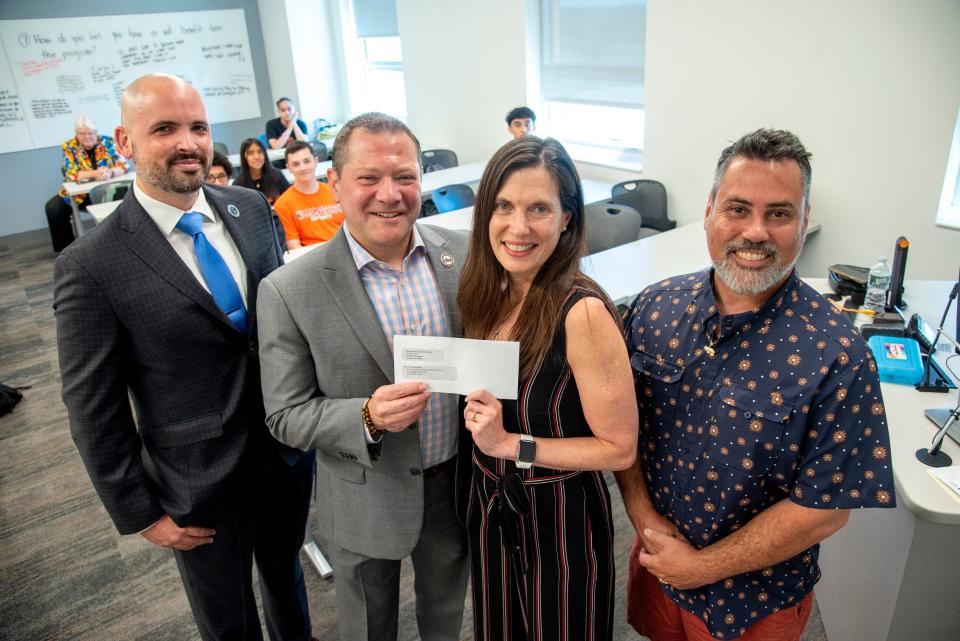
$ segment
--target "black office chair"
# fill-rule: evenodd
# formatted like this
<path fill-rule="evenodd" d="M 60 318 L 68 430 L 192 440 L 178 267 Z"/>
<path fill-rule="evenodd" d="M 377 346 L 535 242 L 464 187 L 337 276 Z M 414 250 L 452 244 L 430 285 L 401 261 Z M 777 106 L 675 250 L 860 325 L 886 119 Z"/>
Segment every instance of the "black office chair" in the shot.
<path fill-rule="evenodd" d="M 427 150 L 421 153 L 421 159 L 424 173 L 450 168 L 458 166 L 458 160 L 456 154 L 451 150 L 439 149 Z"/>
<path fill-rule="evenodd" d="M 629 206 L 609 203 L 595 203 L 585 206 L 585 213 L 587 254 L 591 254 L 631 242 L 637 239 L 641 231 L 643 220 L 637 210 Z"/>
<path fill-rule="evenodd" d="M 431 197 L 436 207 L 438 213 L 442 213 L 465 208 L 474 204 L 475 196 L 471 187 L 465 184 L 454 184 L 435 189 L 431 193 Z"/>
<path fill-rule="evenodd" d="M 322 162 L 327 161 L 329 157 L 327 146 L 323 142 L 317 141 L 310 141 L 309 143 L 318 162 Z"/>
<path fill-rule="evenodd" d="M 229 150 L 226 144 L 219 142 L 213 142 L 213 149 L 215 152 L 219 152 L 226 156 L 230 155 L 229 154 Z"/>
<path fill-rule="evenodd" d="M 91 204 L 97 204 L 119 200 L 125 196 L 134 181 L 118 181 L 96 186 L 89 193 L 89 199 Z"/>
<path fill-rule="evenodd" d="M 644 227 L 651 228 L 661 232 L 673 229 L 677 226 L 676 222 L 668 217 L 666 189 L 661 182 L 647 179 L 639 179 L 622 182 L 612 186 L 612 199 L 606 202 L 627 205 L 634 208 L 641 214 Z"/>

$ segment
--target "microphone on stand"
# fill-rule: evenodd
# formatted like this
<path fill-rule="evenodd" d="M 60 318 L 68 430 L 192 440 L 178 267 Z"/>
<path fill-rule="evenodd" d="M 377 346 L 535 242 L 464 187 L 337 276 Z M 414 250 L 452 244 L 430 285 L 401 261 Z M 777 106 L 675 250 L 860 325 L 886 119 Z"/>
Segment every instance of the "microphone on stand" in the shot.
<path fill-rule="evenodd" d="M 931 420 L 939 425 L 939 423 L 930 413 L 936 411 L 945 411 L 949 413 L 945 421 L 936 434 L 931 444 L 931 448 L 922 448 L 916 451 L 916 458 L 927 466 L 936 467 L 946 467 L 952 465 L 952 460 L 950 456 L 941 450 L 942 443 L 951 426 L 960 419 L 960 404 L 952 410 L 929 410 L 925 411 L 925 415 Z"/>
<path fill-rule="evenodd" d="M 946 467 L 952 464 L 952 458 L 941 450 L 942 443 L 952 426 L 960 421 L 960 399 L 957 404 L 952 410 L 948 408 L 932 408 L 924 411 L 925 416 L 939 427 L 928 449 L 920 448 L 916 453 L 917 459 L 926 465 L 933 467 Z M 928 380 L 931 362 L 936 352 L 937 342 L 943 333 L 943 328 L 950 306 L 960 291 L 960 278 L 952 290 L 942 317 L 939 324 L 936 336 L 932 342 L 924 374 L 923 383 L 929 385 Z M 954 346 L 960 349 L 956 340 L 945 335 Z M 917 384 L 917 390 L 921 389 L 921 385 Z"/>
<path fill-rule="evenodd" d="M 936 334 L 931 343 L 930 350 L 925 362 L 922 379 L 914 387 L 919 391 L 925 392 L 936 391 L 947 391 L 948 387 L 939 379 L 936 384 L 930 384 L 930 378 L 931 366 L 936 350 L 937 343 L 943 334 L 943 329 L 950 307 L 960 291 L 960 280 L 953 287 L 950 294 L 942 316 L 938 325 Z"/>

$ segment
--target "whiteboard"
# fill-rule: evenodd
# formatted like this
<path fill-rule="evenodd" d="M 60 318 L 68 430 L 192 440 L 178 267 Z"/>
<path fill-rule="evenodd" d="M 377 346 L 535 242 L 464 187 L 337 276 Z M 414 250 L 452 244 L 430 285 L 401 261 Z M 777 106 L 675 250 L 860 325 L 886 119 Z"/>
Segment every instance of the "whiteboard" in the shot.
<path fill-rule="evenodd" d="M 81 116 L 91 116 L 101 133 L 110 135 L 119 123 L 119 99 L 125 86 L 146 73 L 161 72 L 179 76 L 191 83 L 201 94 L 211 123 L 258 118 L 261 114 L 243 8 L 227 10 L 0 21 L 0 153 L 55 146 L 72 136 L 74 121 Z"/>

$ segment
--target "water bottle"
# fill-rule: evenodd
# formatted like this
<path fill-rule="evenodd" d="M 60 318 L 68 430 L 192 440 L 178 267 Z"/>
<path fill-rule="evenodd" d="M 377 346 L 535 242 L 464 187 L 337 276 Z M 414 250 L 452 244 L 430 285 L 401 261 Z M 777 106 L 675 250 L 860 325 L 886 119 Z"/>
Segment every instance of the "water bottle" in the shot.
<path fill-rule="evenodd" d="M 878 261 L 870 270 L 867 282 L 867 290 L 864 303 L 865 307 L 879 313 L 883 312 L 885 307 L 888 290 L 891 278 L 891 269 L 887 261 L 886 257 L 880 257 Z"/>

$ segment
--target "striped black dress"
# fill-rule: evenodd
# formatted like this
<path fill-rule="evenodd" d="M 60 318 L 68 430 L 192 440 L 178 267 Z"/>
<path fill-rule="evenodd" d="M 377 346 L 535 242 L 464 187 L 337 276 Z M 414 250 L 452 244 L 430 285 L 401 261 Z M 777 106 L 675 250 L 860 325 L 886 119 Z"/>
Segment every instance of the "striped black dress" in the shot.
<path fill-rule="evenodd" d="M 480 641 L 572 641 L 609 640 L 612 636 L 614 574 L 613 531 L 609 492 L 599 471 L 570 472 L 533 466 L 530 470 L 517 470 L 513 462 L 489 457 L 474 448 L 474 465 L 468 516 L 468 531 L 471 557 L 475 640 Z M 504 426 L 507 431 L 551 438 L 590 436 L 577 388 L 565 355 L 564 319 L 571 305 L 591 292 L 575 290 L 566 301 L 551 351 L 531 377 L 521 381 L 518 401 L 503 401 Z"/>

